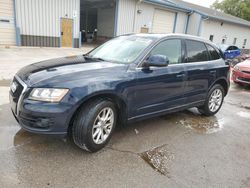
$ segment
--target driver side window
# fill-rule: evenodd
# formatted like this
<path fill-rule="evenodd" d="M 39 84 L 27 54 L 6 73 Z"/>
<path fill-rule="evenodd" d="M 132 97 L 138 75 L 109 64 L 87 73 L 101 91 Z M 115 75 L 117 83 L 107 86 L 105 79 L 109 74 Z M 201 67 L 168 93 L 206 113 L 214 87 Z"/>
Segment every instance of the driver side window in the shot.
<path fill-rule="evenodd" d="M 169 39 L 160 43 L 151 51 L 151 55 L 162 55 L 166 56 L 169 60 L 169 64 L 174 64 L 181 63 L 182 59 L 182 44 L 180 39 Z"/>

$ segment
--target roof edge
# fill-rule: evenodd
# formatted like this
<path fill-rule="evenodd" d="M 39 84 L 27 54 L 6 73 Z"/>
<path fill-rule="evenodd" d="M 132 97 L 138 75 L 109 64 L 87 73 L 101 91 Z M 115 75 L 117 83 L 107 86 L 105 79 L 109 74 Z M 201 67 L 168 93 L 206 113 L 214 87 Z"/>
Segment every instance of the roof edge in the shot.
<path fill-rule="evenodd" d="M 184 12 L 189 13 L 193 11 L 192 9 L 181 7 L 183 6 L 178 6 L 172 3 L 168 3 L 167 1 L 164 3 L 158 2 L 160 1 L 152 0 L 143 0 L 141 1 L 147 3 L 160 6 L 173 9 L 176 10 L 178 10 Z"/>
<path fill-rule="evenodd" d="M 239 25 L 246 27 L 250 27 L 250 21 L 248 25 L 239 21 L 233 20 L 231 20 L 227 19 L 216 16 L 212 16 L 205 13 L 199 10 L 188 7 L 189 8 L 185 7 L 175 4 L 177 3 L 172 2 L 169 0 L 165 0 L 165 2 L 160 2 L 156 0 L 139 0 L 143 2 L 152 4 L 164 7 L 169 8 L 176 10 L 177 10 L 188 13 L 192 13 L 194 12 L 201 15 L 202 17 L 206 18 L 210 18 L 216 20 L 223 21 L 225 22 L 234 24 Z M 236 18 L 238 18 L 237 16 Z M 245 21 L 247 21 L 246 19 Z"/>
<path fill-rule="evenodd" d="M 193 12 L 194 12 L 201 15 L 203 18 L 210 18 L 216 20 L 222 21 L 235 24 L 247 27 L 250 27 L 250 22 L 248 26 L 248 24 L 241 23 L 237 21 L 234 21 L 222 18 L 221 17 L 211 16 L 202 12 L 197 10 L 193 10 Z"/>

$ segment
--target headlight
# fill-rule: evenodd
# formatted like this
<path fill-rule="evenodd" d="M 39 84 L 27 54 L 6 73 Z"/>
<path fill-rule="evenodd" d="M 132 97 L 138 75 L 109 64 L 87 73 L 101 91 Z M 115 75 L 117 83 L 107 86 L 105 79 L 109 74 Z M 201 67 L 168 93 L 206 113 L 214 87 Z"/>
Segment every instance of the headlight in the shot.
<path fill-rule="evenodd" d="M 30 94 L 29 99 L 33 100 L 49 102 L 60 102 L 65 95 L 66 95 L 69 90 L 70 89 L 66 89 L 48 88 L 34 88 Z"/>
<path fill-rule="evenodd" d="M 242 70 L 240 69 L 239 66 L 236 65 L 234 68 L 235 70 L 240 71 Z"/>

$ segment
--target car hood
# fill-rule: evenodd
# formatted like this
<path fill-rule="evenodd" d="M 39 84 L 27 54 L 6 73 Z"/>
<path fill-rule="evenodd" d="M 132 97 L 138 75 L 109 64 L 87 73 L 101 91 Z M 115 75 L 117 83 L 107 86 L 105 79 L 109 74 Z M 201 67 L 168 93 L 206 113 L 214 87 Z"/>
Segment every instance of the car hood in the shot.
<path fill-rule="evenodd" d="M 242 62 L 237 64 L 237 66 L 241 68 L 241 69 L 248 70 L 249 72 L 250 68 L 250 60 L 246 60 Z"/>
<path fill-rule="evenodd" d="M 68 57 L 60 58 L 43 61 L 38 63 L 32 64 L 21 69 L 16 75 L 29 86 L 35 85 L 39 83 L 48 84 L 52 82 L 55 83 L 60 82 L 64 82 L 83 79 L 86 80 L 94 80 L 98 78 L 104 79 L 112 75 L 113 77 L 117 74 L 121 75 L 122 72 L 126 72 L 128 65 L 123 64 L 100 61 L 88 59 L 88 60 L 83 57 L 85 56 L 72 56 Z"/>

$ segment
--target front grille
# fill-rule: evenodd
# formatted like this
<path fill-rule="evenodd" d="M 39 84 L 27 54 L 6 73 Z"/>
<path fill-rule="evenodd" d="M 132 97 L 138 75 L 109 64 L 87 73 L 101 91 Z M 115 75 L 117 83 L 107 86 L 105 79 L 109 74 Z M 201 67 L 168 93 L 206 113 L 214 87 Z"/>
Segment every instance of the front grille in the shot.
<path fill-rule="evenodd" d="M 246 82 L 249 82 L 250 84 L 250 79 L 248 78 L 246 78 L 238 77 L 238 80 Z"/>
<path fill-rule="evenodd" d="M 242 71 L 243 73 L 250 74 L 250 71 Z"/>
<path fill-rule="evenodd" d="M 20 85 L 20 82 L 15 78 L 14 77 L 13 82 L 15 82 L 17 84 L 17 88 L 15 92 L 13 93 L 12 91 L 13 100 L 16 104 L 17 103 L 23 91 L 24 87 L 21 83 Z"/>
<path fill-rule="evenodd" d="M 18 116 L 20 111 L 20 99 L 27 88 L 27 86 L 19 77 L 15 76 L 12 82 L 15 83 L 16 87 L 16 89 L 13 93 L 12 89 L 15 89 L 13 88 L 15 87 L 11 88 L 13 87 L 11 85 L 10 97 L 11 108 L 15 115 Z"/>

